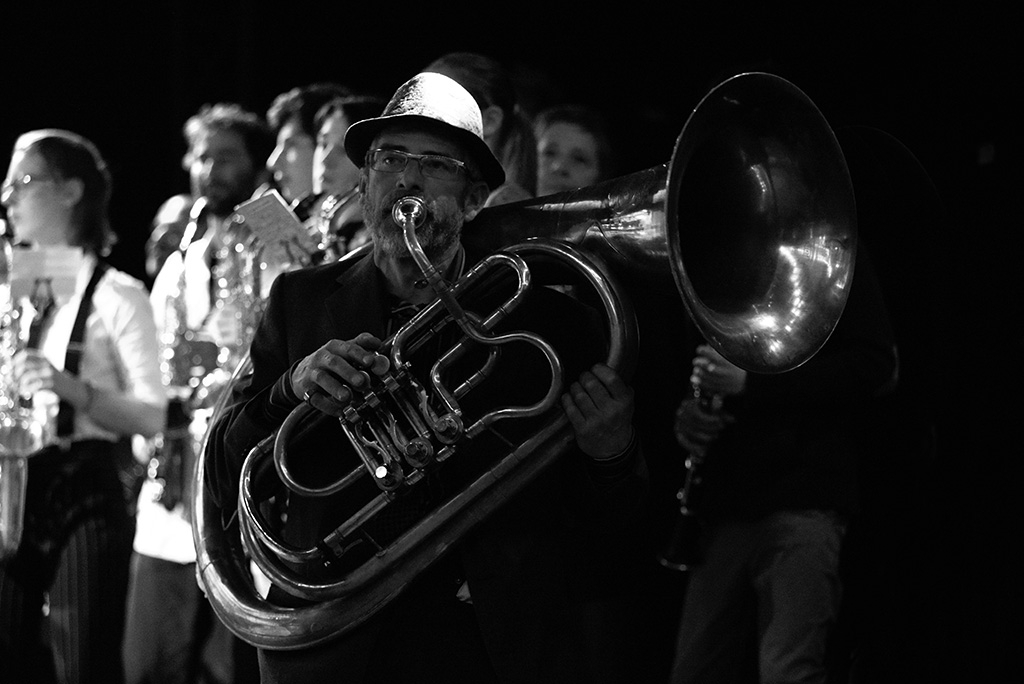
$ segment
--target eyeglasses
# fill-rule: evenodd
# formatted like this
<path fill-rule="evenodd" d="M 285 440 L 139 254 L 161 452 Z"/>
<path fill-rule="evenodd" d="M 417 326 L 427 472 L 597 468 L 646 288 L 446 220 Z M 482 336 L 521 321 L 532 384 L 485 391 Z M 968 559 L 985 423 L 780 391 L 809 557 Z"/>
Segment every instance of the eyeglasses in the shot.
<path fill-rule="evenodd" d="M 0 188 L 0 204 L 6 205 L 16 191 L 20 192 L 29 185 L 48 182 L 55 182 L 53 178 L 38 176 L 34 176 L 30 174 L 26 174 L 18 178 L 5 180 Z"/>
<path fill-rule="evenodd" d="M 468 175 L 467 165 L 463 162 L 447 156 L 427 154 L 423 155 L 404 152 L 399 150 L 378 148 L 367 152 L 367 163 L 373 170 L 388 173 L 398 173 L 405 170 L 410 160 L 415 160 L 419 165 L 421 171 L 425 176 L 445 181 L 451 181 L 457 179 L 460 171 L 464 171 Z"/>

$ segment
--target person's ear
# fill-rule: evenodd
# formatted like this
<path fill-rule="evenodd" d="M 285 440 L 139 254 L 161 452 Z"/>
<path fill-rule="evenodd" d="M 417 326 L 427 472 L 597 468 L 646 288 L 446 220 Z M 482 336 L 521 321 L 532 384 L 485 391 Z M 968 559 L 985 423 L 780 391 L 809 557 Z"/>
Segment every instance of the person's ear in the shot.
<path fill-rule="evenodd" d="M 490 192 L 488 185 L 482 181 L 477 181 L 471 185 L 466 194 L 465 211 L 465 221 L 471 221 L 483 209 Z"/>
<path fill-rule="evenodd" d="M 75 207 L 84 195 L 84 182 L 79 178 L 69 178 L 58 182 L 58 196 L 63 204 L 69 207 Z"/>
<path fill-rule="evenodd" d="M 503 123 L 504 116 L 504 112 L 498 105 L 490 105 L 481 111 L 483 128 L 483 136 L 485 140 L 489 140 L 500 130 Z"/>

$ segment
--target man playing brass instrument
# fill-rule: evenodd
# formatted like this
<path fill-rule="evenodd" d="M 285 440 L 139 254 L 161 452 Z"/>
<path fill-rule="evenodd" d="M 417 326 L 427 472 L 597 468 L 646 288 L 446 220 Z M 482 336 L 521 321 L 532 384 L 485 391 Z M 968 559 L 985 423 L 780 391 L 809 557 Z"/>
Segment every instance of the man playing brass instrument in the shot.
<path fill-rule="evenodd" d="M 567 390 L 560 398 L 576 441 L 555 463 L 450 548 L 439 561 L 413 579 L 396 599 L 352 630 L 325 643 L 293 650 L 260 650 L 263 682 L 313 682 L 343 676 L 345 681 L 560 682 L 580 680 L 582 639 L 575 609 L 586 570 L 568 551 L 593 528 L 618 524 L 639 510 L 647 475 L 633 435 L 633 391 L 614 370 L 593 360 L 600 336 L 589 332 L 592 310 L 551 288 L 537 288 L 506 322 L 516 331 L 523 323 L 536 324 L 562 353 Z M 242 463 L 249 450 L 274 431 L 304 401 L 329 416 L 340 416 L 368 385 L 370 375 L 384 376 L 391 365 L 381 346 L 416 311 L 436 298 L 408 249 L 392 209 L 400 198 L 422 199 L 428 218 L 415 234 L 436 271 L 451 283 L 481 257 L 461 244 L 462 225 L 479 214 L 489 190 L 504 181 L 503 169 L 483 141 L 480 112 L 471 95 L 447 76 L 423 72 L 401 86 L 381 116 L 356 123 L 348 131 L 344 145 L 349 156 L 360 167 L 363 214 L 373 240 L 372 254 L 338 263 L 284 274 L 277 279 L 251 349 L 253 373 L 236 387 L 232 406 L 214 426 L 208 445 L 206 494 L 216 501 L 225 521 L 234 518 Z M 526 384 L 537 373 L 535 361 L 512 349 L 504 353 L 492 378 L 471 392 L 499 404 L 529 403 L 537 392 Z M 307 446 L 294 460 L 303 480 L 333 475 L 340 459 L 351 458 L 337 421 L 330 420 L 302 439 Z M 344 492 L 328 501 L 290 495 L 284 532 L 292 544 L 314 543 L 334 527 L 326 512 L 345 507 Z M 430 503 L 467 475 L 466 469 L 496 448 L 493 438 L 457 454 L 430 475 L 429 486 L 398 500 L 394 518 Z M 306 605 L 273 586 L 269 599 L 284 605 Z M 444 351 L 451 340 L 432 340 L 423 345 Z"/>

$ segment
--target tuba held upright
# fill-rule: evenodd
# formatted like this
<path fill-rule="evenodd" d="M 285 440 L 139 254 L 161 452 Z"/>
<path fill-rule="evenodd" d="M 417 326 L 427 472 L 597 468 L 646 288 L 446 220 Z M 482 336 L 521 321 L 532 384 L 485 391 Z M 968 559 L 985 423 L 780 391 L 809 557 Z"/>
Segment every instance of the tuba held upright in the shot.
<path fill-rule="evenodd" d="M 222 513 L 204 492 L 205 464 L 201 459 L 197 473 L 195 538 L 199 572 L 214 609 L 231 631 L 258 648 L 300 649 L 338 637 L 380 610 L 415 576 L 558 457 L 572 438 L 566 419 L 544 399 L 534 407 L 507 407 L 539 412 L 542 425 L 475 480 L 352 567 L 324 574 L 324 567 L 344 566 L 352 541 L 362 537 L 368 522 L 419 483 L 438 461 L 459 457 L 460 446 L 482 428 L 460 423 L 462 405 L 472 401 L 474 383 L 486 382 L 490 358 L 468 387 L 446 388 L 432 371 L 426 384 L 406 381 L 407 358 L 443 321 L 459 323 L 463 338 L 434 362 L 442 368 L 470 342 L 497 347 L 494 323 L 503 314 L 467 314 L 463 304 L 495 269 L 511 272 L 524 289 L 555 266 L 573 272 L 566 290 L 602 304 L 608 324 L 608 363 L 627 376 L 635 360 L 635 321 L 624 283 L 641 283 L 638 295 L 655 286 L 677 291 L 704 337 L 735 363 L 753 372 L 784 372 L 806 361 L 825 343 L 841 314 L 852 279 L 857 238 L 852 184 L 840 148 L 826 120 L 802 91 L 775 75 L 748 72 L 727 80 L 708 93 L 691 114 L 667 164 L 592 187 L 485 210 L 465 229 L 463 241 L 497 251 L 449 288 L 420 264 L 439 297 L 386 343 L 394 372 L 353 404 L 343 421 L 363 464 L 337 481 L 316 486 L 297 482 L 290 470 L 289 455 L 293 442 L 316 416 L 305 403 L 291 413 L 279 430 L 250 452 L 242 471 L 238 511 L 239 529 L 224 530 Z M 286 543 L 278 533 L 265 491 L 269 473 L 273 491 L 313 496 L 369 492 L 367 498 L 348 501 L 353 513 L 317 544 L 305 549 Z M 300 608 L 283 607 L 261 598 L 250 578 L 245 558 L 251 556 L 276 586 L 309 604 Z M 411 254 L 417 255 L 414 227 L 421 209 L 413 199 L 396 203 L 396 223 L 404 225 Z M 561 361 L 548 354 L 553 372 Z M 504 420 L 489 413 L 482 420 Z"/>

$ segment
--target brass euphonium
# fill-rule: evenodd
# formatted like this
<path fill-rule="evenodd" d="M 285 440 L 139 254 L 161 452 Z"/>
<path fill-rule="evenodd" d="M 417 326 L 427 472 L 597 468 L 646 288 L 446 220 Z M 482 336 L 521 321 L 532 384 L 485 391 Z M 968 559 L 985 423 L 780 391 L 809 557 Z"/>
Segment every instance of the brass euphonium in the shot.
<path fill-rule="evenodd" d="M 406 242 L 438 297 L 383 345 L 392 370 L 351 407 L 342 426 L 362 464 L 337 482 L 314 488 L 302 485 L 290 474 L 288 448 L 293 435 L 326 417 L 304 403 L 292 412 L 277 433 L 254 448 L 243 465 L 240 528 L 245 551 L 271 580 L 302 598 L 326 602 L 307 610 L 275 607 L 250 593 L 243 601 L 256 600 L 256 605 L 245 606 L 231 585 L 247 585 L 246 573 L 227 575 L 211 559 L 241 552 L 225 543 L 221 530 L 211 534 L 196 526 L 201 572 L 212 604 L 220 608 L 227 625 L 244 639 L 265 648 L 295 648 L 329 639 L 357 625 L 397 595 L 409 580 L 440 557 L 448 546 L 446 539 L 460 537 L 481 519 L 475 511 L 493 509 L 558 459 L 573 438 L 565 417 L 551 411 L 563 389 L 562 364 L 552 345 L 529 330 L 495 334 L 494 329 L 521 303 L 535 284 L 529 261 L 541 265 L 548 276 L 564 268 L 576 288 L 590 285 L 610 324 L 604 362 L 627 376 L 635 344 L 635 327 L 629 305 L 605 269 L 568 244 L 541 240 L 516 246 L 488 256 L 451 287 L 443 282 L 417 244 L 414 227 L 426 213 L 423 201 L 409 196 L 395 203 L 395 221 L 405 226 Z M 545 415 L 544 429 L 499 459 L 494 467 L 397 540 L 391 549 L 372 558 L 349 575 L 320 582 L 303 577 L 303 570 L 321 569 L 334 558 L 323 550 L 332 546 L 340 557 L 342 547 L 363 535 L 362 524 L 389 507 L 401 493 L 421 484 L 430 468 L 457 456 L 458 449 L 500 421 L 527 419 Z M 255 490 L 271 456 L 278 475 L 291 491 L 311 497 L 332 495 L 369 479 L 379 492 L 324 540 L 324 544 L 297 550 L 274 531 L 274 522 L 261 511 L 262 500 Z M 550 383 L 532 405 L 499 407 L 464 425 L 461 404 L 488 375 L 499 360 L 497 346 L 512 342 L 534 345 L 550 366 Z M 423 383 L 407 359 L 449 322 L 459 327 L 465 336 L 429 368 L 430 384 Z M 459 302 L 477 287 L 488 287 L 508 273 L 514 283 L 510 296 L 486 316 L 464 310 Z M 441 382 L 444 371 L 474 343 L 491 347 L 482 367 L 454 389 Z M 240 614 L 268 612 L 271 617 L 254 629 L 251 619 Z M 295 639 L 304 623 L 316 623 L 314 632 Z M 214 517 L 201 491 L 195 504 Z"/>
<path fill-rule="evenodd" d="M 628 372 L 633 360 L 633 317 L 629 302 L 612 271 L 648 288 L 663 286 L 677 290 L 703 336 L 732 362 L 753 372 L 784 372 L 804 362 L 824 344 L 843 309 L 852 276 L 856 243 L 856 222 L 852 187 L 843 155 L 828 124 L 807 96 L 789 82 L 770 74 L 752 73 L 733 77 L 713 89 L 692 112 L 667 164 L 588 188 L 484 210 L 464 231 L 463 241 L 497 251 L 484 270 L 523 260 L 563 261 L 582 274 L 576 280 L 590 286 L 604 306 L 609 325 L 609 364 Z M 372 421 L 372 404 L 389 407 L 373 441 L 349 436 L 364 449 L 362 466 L 336 482 L 313 487 L 296 482 L 289 472 L 290 439 L 315 411 L 303 404 L 290 415 L 280 430 L 252 450 L 243 467 L 239 511 L 242 542 L 223 531 L 221 513 L 204 493 L 205 463 L 197 471 L 195 536 L 201 576 L 214 609 L 231 631 L 255 646 L 267 649 L 296 649 L 327 641 L 358 625 L 389 602 L 416 575 L 556 458 L 572 438 L 560 411 L 482 477 L 454 496 L 453 505 L 435 510 L 347 574 L 321 581 L 303 571 L 323 561 L 326 548 L 340 554 L 368 520 L 389 505 L 394 492 L 415 484 L 432 460 L 448 458 L 474 426 L 458 426 L 458 404 L 473 393 L 434 386 L 445 410 L 407 416 L 395 440 L 390 417 L 423 400 L 420 387 L 408 387 L 394 377 L 393 392 L 376 391 L 351 405 L 350 422 Z M 375 494 L 314 548 L 295 548 L 281 539 L 262 510 L 257 484 L 273 454 L 274 469 L 287 486 L 307 496 L 339 493 L 355 481 L 376 481 Z M 464 322 L 459 312 L 481 274 L 475 269 L 451 287 L 436 287 L 440 297 L 387 342 L 393 369 L 402 370 L 406 346 L 429 340 L 435 316 Z M 305 608 L 285 608 L 266 601 L 255 591 L 244 561 L 246 551 L 282 590 L 315 603 Z M 490 337 L 491 316 L 480 316 L 466 324 L 464 340 Z M 396 222 L 409 228 L 418 210 L 413 202 L 396 205 Z M 432 433 L 441 450 L 424 449 L 414 437 Z M 529 279 L 530 265 L 512 267 L 520 280 Z M 442 352 L 436 364 L 446 364 L 449 353 Z"/>

